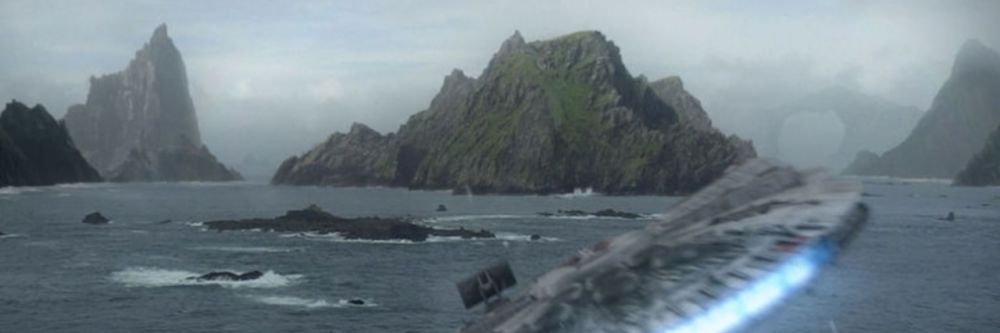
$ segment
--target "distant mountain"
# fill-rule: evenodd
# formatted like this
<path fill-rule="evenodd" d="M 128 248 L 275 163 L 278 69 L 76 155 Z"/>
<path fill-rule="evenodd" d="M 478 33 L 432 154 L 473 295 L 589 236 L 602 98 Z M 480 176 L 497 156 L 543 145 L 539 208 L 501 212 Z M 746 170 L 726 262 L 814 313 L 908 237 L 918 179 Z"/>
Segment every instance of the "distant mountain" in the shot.
<path fill-rule="evenodd" d="M 8 103 L 0 116 L 0 186 L 33 186 L 52 185 L 62 183 L 96 182 L 101 180 L 100 176 L 84 159 L 74 145 L 64 127 L 59 123 L 40 105 L 30 108 L 19 102 L 13 101 Z"/>
<path fill-rule="evenodd" d="M 956 177 L 955 180 L 955 185 L 976 186 L 996 186 L 1000 185 L 1000 126 L 992 133 L 981 151 L 975 155 Z"/>
<path fill-rule="evenodd" d="M 674 107 L 663 100 L 644 78 L 635 78 L 624 68 L 618 48 L 598 32 L 579 32 L 551 40 L 526 43 L 518 32 L 504 42 L 479 78 L 471 78 L 456 70 L 444 79 L 443 86 L 427 110 L 415 114 L 395 133 L 383 135 L 361 124 L 354 124 L 348 134 L 337 133 L 304 155 L 288 158 L 272 178 L 273 184 L 372 185 L 406 186 L 411 188 L 500 193 L 546 193 L 571 191 L 578 187 L 608 193 L 687 193 L 717 178 L 729 166 L 756 155 L 750 144 L 736 137 L 727 137 L 711 127 L 707 118 L 696 120 L 701 104 L 683 90 L 679 80 L 667 83 L 666 94 L 684 102 Z"/>
<path fill-rule="evenodd" d="M 961 48 L 954 63 L 951 75 L 937 94 L 930 108 L 904 142 L 880 156 L 869 153 L 859 154 L 858 159 L 845 171 L 852 174 L 923 178 L 952 178 L 982 149 L 990 133 L 1000 125 L 1000 55 L 976 40 L 969 40 Z"/>
<path fill-rule="evenodd" d="M 218 162 L 202 143 L 192 100 L 189 93 L 185 67 L 181 55 L 168 35 L 166 25 L 160 25 L 155 30 L 149 42 L 140 49 L 124 71 L 91 79 L 86 104 L 71 106 L 64 119 L 69 132 L 88 161 L 97 168 L 104 177 L 113 181 L 172 181 L 191 180 L 224 181 L 242 179 L 238 173 Z"/>
<path fill-rule="evenodd" d="M 752 140 L 759 154 L 795 163 L 804 160 L 814 164 L 805 166 L 822 166 L 838 171 L 846 167 L 859 151 L 883 152 L 902 142 L 924 113 L 916 107 L 899 105 L 879 97 L 868 95 L 847 87 L 832 86 L 795 98 L 778 106 L 751 112 L 741 127 L 756 129 L 750 133 L 742 133 Z M 809 140 L 835 140 L 839 138 L 821 137 L 825 133 L 830 132 L 830 126 L 842 126 L 842 136 L 838 142 L 821 142 L 829 146 L 828 151 L 818 151 L 820 145 L 803 142 L 796 144 L 814 150 L 808 152 L 796 151 L 787 147 L 797 145 L 786 141 L 807 139 L 794 136 L 793 130 L 809 133 Z M 793 128 L 789 126 L 803 126 L 802 122 L 795 122 L 799 118 L 812 120 L 817 128 L 812 130 Z M 840 124 L 823 122 L 832 120 Z M 818 131 L 819 127 L 826 131 Z"/>
<path fill-rule="evenodd" d="M 834 170 L 840 170 L 846 167 L 860 151 L 884 152 L 903 141 L 920 119 L 924 112 L 915 107 L 900 105 L 876 96 L 867 95 L 856 90 L 841 86 L 833 86 L 802 97 L 777 108 L 770 113 L 779 116 L 781 120 L 788 120 L 790 116 L 797 114 L 815 114 L 830 113 L 834 115 L 842 122 L 844 130 L 839 147 L 824 161 L 815 161 Z M 776 149 L 776 157 L 780 159 L 795 160 L 794 151 L 783 151 L 778 140 L 782 139 L 780 135 L 784 121 L 775 121 L 776 129 L 773 143 Z M 758 145 L 768 145 L 764 141 Z M 783 138 L 788 141 L 796 138 Z"/>

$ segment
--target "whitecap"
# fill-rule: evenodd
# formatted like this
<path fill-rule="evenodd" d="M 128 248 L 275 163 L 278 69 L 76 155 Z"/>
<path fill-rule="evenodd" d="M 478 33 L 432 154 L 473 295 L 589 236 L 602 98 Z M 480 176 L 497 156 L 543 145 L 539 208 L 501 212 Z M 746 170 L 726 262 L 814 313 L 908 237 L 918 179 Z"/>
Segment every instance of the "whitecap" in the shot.
<path fill-rule="evenodd" d="M 160 287 L 183 286 L 198 286 L 215 285 L 230 288 L 273 288 L 284 287 L 298 282 L 302 277 L 301 275 L 282 275 L 270 270 L 266 271 L 260 278 L 248 281 L 200 281 L 188 278 L 200 276 L 202 273 L 180 270 L 174 270 L 146 267 L 131 267 L 112 273 L 111 279 L 128 287 Z"/>
<path fill-rule="evenodd" d="M 33 192 L 37 192 L 41 190 L 36 187 L 0 187 L 0 195 L 16 195 L 24 193 Z"/>
<path fill-rule="evenodd" d="M 568 199 L 584 197 L 589 197 L 599 195 L 599 193 L 593 191 L 591 187 L 585 188 L 575 188 L 572 193 L 565 193 L 556 195 L 556 197 L 561 198 Z"/>
<path fill-rule="evenodd" d="M 327 233 L 323 234 L 314 232 L 300 232 L 302 233 L 286 234 L 280 235 L 280 237 L 293 237 L 313 240 L 330 241 L 334 242 L 351 243 L 385 244 L 414 244 L 414 241 L 402 239 L 379 240 L 361 239 L 351 239 L 345 238 L 338 233 Z"/>
<path fill-rule="evenodd" d="M 251 299 L 264 304 L 273 305 L 295 307 L 300 307 L 309 309 L 324 308 L 336 308 L 359 307 L 376 307 L 379 305 L 369 299 L 357 299 L 364 302 L 364 304 L 352 304 L 348 299 L 341 299 L 336 302 L 329 302 L 324 299 L 309 299 L 291 296 L 252 296 Z"/>
<path fill-rule="evenodd" d="M 531 239 L 532 235 L 526 235 L 522 234 L 501 232 L 497 232 L 495 235 L 497 240 L 510 241 L 516 241 L 539 242 L 558 242 L 563 240 L 555 237 L 541 237 L 535 241 Z"/>
<path fill-rule="evenodd" d="M 519 219 L 536 218 L 539 216 L 529 215 L 522 215 L 500 214 L 494 214 L 492 215 L 459 215 L 435 217 L 422 220 L 424 222 L 432 223 L 437 222 L 449 222 L 466 221 L 475 220 L 498 219 Z"/>

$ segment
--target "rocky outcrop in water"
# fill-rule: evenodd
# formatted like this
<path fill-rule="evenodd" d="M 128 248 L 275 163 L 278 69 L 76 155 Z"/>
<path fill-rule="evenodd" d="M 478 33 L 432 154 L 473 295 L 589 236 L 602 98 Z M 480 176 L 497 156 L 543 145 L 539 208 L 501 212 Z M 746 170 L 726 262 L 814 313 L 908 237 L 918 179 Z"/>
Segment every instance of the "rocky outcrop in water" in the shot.
<path fill-rule="evenodd" d="M 97 172 L 86 162 L 63 126 L 58 122 L 40 105 L 31 108 L 17 101 L 7 103 L 0 117 L 0 187 L 9 186 L 39 186 L 63 183 L 94 182 L 101 180 Z"/>
<path fill-rule="evenodd" d="M 963 45 L 956 58 L 951 75 L 937 94 L 929 111 L 925 114 L 916 127 L 902 143 L 876 158 L 869 154 L 863 154 L 846 169 L 846 173 L 862 175 L 879 175 L 915 178 L 952 178 L 964 168 L 976 153 L 982 150 L 991 132 L 1000 126 L 1000 55 L 975 40 L 970 40 Z"/>
<path fill-rule="evenodd" d="M 186 278 L 189 280 L 204 281 L 250 281 L 258 279 L 264 275 L 262 272 L 254 270 L 246 273 L 235 273 L 226 271 L 210 272 L 199 276 Z"/>
<path fill-rule="evenodd" d="M 598 32 L 581 32 L 546 41 L 525 42 L 519 33 L 506 40 L 479 78 L 471 78 L 457 70 L 446 77 L 439 93 L 432 100 L 430 108 L 414 115 L 395 133 L 383 135 L 357 123 L 348 134 L 332 134 L 328 140 L 303 155 L 291 157 L 283 163 L 271 181 L 275 184 L 308 185 L 383 185 L 425 189 L 451 189 L 458 192 L 491 193 L 541 193 L 570 192 L 579 187 L 606 193 L 683 193 L 693 191 L 718 177 L 727 167 L 755 155 L 751 144 L 738 138 L 726 136 L 711 128 L 707 117 L 701 120 L 699 103 L 683 91 L 679 81 L 665 85 L 669 96 L 677 96 L 677 107 L 665 102 L 643 77 L 635 78 L 625 69 L 617 47 Z"/>
<path fill-rule="evenodd" d="M 955 178 L 955 185 L 972 186 L 995 186 L 1000 185 L 1000 127 L 998 127 L 990 136 L 987 142 L 981 151 L 975 155 L 959 174 Z"/>
<path fill-rule="evenodd" d="M 107 224 L 111 220 L 104 216 L 99 212 L 93 212 L 88 214 L 83 218 L 82 223 L 89 224 Z"/>
<path fill-rule="evenodd" d="M 90 79 L 90 90 L 85 104 L 70 106 L 64 120 L 67 128 L 85 157 L 105 178 L 114 181 L 187 181 L 191 180 L 222 181 L 243 179 L 238 173 L 218 162 L 201 141 L 195 109 L 188 89 L 185 65 L 180 53 L 169 36 L 165 25 L 160 25 L 154 32 L 149 42 L 140 49 L 124 71 Z"/>
<path fill-rule="evenodd" d="M 429 236 L 472 238 L 495 238 L 494 234 L 486 230 L 446 229 L 438 229 L 415 224 L 403 219 L 370 217 L 348 218 L 336 216 L 324 211 L 315 205 L 300 210 L 290 210 L 285 215 L 270 219 L 253 219 L 212 221 L 203 223 L 208 229 L 221 231 L 236 230 L 259 230 L 281 232 L 309 232 L 321 234 L 330 234 L 334 233 L 346 239 L 381 240 L 405 240 L 417 242 L 425 241 Z"/>

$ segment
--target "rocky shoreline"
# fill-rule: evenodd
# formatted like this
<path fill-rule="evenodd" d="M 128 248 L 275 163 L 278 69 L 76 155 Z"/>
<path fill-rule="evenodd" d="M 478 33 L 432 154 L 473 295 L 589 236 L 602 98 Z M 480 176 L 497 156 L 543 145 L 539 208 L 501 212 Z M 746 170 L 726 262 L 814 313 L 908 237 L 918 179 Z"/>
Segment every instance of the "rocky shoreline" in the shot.
<path fill-rule="evenodd" d="M 381 240 L 406 240 L 416 242 L 426 241 L 430 236 L 441 237 L 460 237 L 464 239 L 483 238 L 496 238 L 493 233 L 485 230 L 449 229 L 439 229 L 415 224 L 404 219 L 371 217 L 346 218 L 333 215 L 312 204 L 305 209 L 288 211 L 285 215 L 273 218 L 258 218 L 238 220 L 224 220 L 205 222 L 204 225 L 210 230 L 223 231 L 246 230 L 259 230 L 275 232 L 309 232 L 321 234 L 331 234 L 335 233 L 346 239 Z"/>

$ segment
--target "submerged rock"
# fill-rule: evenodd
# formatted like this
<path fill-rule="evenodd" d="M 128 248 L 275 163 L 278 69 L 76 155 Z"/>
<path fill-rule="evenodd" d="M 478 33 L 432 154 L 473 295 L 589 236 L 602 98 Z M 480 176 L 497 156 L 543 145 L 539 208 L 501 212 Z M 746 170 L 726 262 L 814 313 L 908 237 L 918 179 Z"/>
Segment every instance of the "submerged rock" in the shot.
<path fill-rule="evenodd" d="M 110 220 L 104 216 L 99 212 L 93 212 L 83 217 L 82 223 L 91 224 L 106 224 L 110 222 Z"/>
<path fill-rule="evenodd" d="M 939 218 L 939 220 L 950 221 L 955 221 L 956 218 L 954 213 L 953 211 L 949 211 L 947 215 L 945 217 L 941 218 Z"/>
<path fill-rule="evenodd" d="M 188 280 L 207 281 L 249 281 L 258 279 L 263 276 L 262 272 L 256 270 L 240 274 L 226 271 L 210 272 L 200 276 L 187 278 Z"/>
<path fill-rule="evenodd" d="M 407 240 L 416 242 L 425 241 L 429 236 L 472 238 L 495 238 L 494 234 L 486 230 L 446 229 L 440 229 L 414 224 L 404 219 L 371 217 L 346 218 L 333 215 L 324 211 L 314 204 L 304 209 L 288 211 L 285 215 L 269 219 L 261 218 L 238 220 L 227 220 L 204 222 L 207 229 L 220 231 L 239 230 L 260 230 L 278 232 L 313 232 L 321 234 L 328 234 L 335 233 L 346 239 L 385 240 Z"/>

